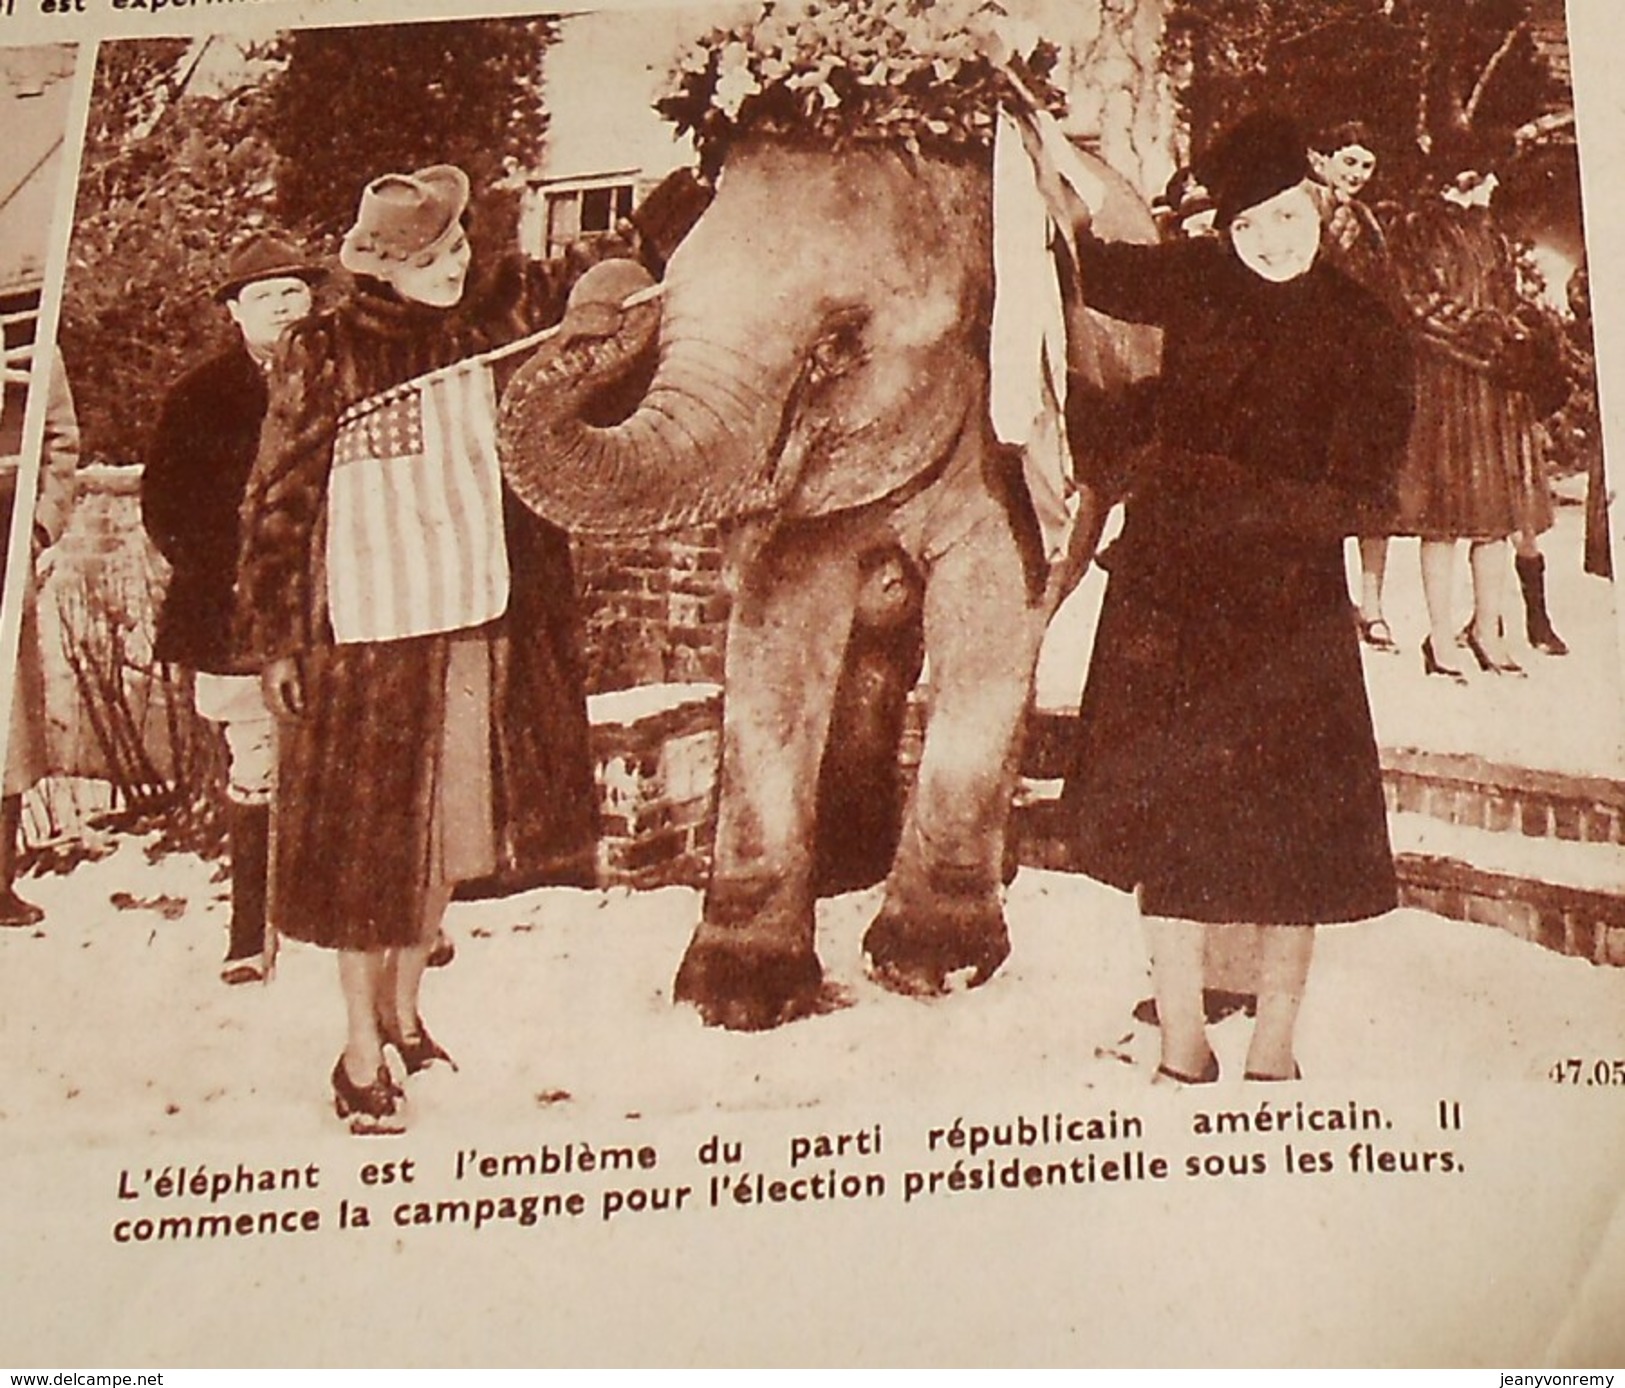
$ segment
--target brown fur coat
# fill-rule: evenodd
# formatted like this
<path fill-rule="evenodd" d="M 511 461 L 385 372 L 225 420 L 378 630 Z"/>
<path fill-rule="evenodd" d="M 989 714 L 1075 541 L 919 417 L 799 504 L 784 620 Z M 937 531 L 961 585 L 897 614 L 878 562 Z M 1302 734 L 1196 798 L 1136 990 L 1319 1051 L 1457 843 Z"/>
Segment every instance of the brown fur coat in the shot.
<path fill-rule="evenodd" d="M 266 425 L 244 502 L 236 619 L 239 646 L 256 663 L 296 654 L 305 683 L 305 716 L 281 725 L 272 898 L 277 927 L 293 937 L 339 949 L 372 949 L 414 942 L 430 909 L 434 780 L 446 717 L 447 635 L 337 647 L 332 640 L 321 568 L 328 480 L 338 416 L 350 403 L 543 325 L 556 315 L 562 300 L 543 272 L 514 268 L 449 312 L 409 303 L 366 281 L 337 309 L 316 315 L 292 331 L 273 372 Z M 566 537 L 504 497 L 513 587 L 507 614 L 482 629 L 492 677 L 491 758 L 499 874 L 512 879 L 585 878 L 589 870 L 595 806 L 572 574 Z"/>

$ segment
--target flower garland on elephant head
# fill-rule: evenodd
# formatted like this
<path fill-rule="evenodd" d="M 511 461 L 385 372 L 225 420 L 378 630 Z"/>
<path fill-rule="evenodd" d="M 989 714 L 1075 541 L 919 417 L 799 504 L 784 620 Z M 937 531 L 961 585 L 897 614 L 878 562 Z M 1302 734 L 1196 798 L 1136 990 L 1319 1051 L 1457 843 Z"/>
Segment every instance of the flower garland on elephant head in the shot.
<path fill-rule="evenodd" d="M 753 20 L 706 34 L 681 56 L 655 109 L 685 133 L 692 132 L 704 175 L 714 179 L 733 140 L 747 132 L 836 148 L 880 141 L 899 145 L 915 154 L 954 158 L 992 150 L 998 108 L 1065 110 L 1066 98 L 1050 77 L 1060 52 L 1052 43 L 1024 40 L 1002 8 L 985 0 L 770 0 Z"/>

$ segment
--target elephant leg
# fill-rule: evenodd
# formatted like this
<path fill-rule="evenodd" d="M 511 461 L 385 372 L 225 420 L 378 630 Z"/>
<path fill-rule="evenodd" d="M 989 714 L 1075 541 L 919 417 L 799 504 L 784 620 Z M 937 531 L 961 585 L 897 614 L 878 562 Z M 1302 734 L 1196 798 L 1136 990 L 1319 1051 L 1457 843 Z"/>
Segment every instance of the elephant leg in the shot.
<path fill-rule="evenodd" d="M 968 971 L 971 987 L 990 978 L 1010 951 L 1001 898 L 1004 842 L 1016 772 L 1016 752 L 1043 630 L 1042 604 L 1031 592 L 1007 517 L 990 498 L 986 508 L 930 565 L 925 598 L 926 646 L 930 677 L 930 707 L 918 777 L 882 907 L 864 939 L 872 977 L 894 992 L 931 996 L 946 991 L 953 975 Z"/>
<path fill-rule="evenodd" d="M 819 524 L 778 533 L 745 559 L 739 571 L 726 648 L 723 742 L 716 842 L 703 915 L 675 978 L 674 998 L 697 1007 L 707 1023 L 737 1030 L 767 1029 L 816 1009 L 823 980 L 814 942 L 815 908 L 812 853 L 819 767 L 859 582 L 854 552 L 838 524 Z"/>

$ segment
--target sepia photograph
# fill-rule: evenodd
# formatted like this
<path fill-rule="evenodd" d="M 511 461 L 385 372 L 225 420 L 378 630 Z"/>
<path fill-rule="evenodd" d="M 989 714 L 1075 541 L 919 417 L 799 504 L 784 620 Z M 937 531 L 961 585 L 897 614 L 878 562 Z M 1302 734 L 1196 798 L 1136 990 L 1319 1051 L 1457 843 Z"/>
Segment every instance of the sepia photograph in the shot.
<path fill-rule="evenodd" d="M 1614 293 L 1586 224 L 1597 194 L 1563 0 L 711 0 L 461 17 L 195 14 L 76 49 L 0 47 L 14 135 L 0 161 L 0 288 L 10 544 L 4 632 L 17 632 L 0 834 L 0 1217 L 30 1320 L 0 1338 L 6 1359 L 49 1367 L 725 1364 L 1605 1367 L 1625 1361 L 1620 1145 L 1625 1139 L 1625 703 L 1598 355 Z"/>

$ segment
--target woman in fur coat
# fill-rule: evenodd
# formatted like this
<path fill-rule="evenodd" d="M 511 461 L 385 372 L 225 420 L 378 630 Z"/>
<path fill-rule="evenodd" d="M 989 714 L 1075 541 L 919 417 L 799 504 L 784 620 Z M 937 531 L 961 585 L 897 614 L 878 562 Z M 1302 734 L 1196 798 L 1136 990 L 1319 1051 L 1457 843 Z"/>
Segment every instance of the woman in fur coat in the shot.
<path fill-rule="evenodd" d="M 237 621 L 245 652 L 264 666 L 267 699 L 280 720 L 271 886 L 272 923 L 283 933 L 337 951 L 348 1038 L 331 1076 L 335 1109 L 357 1133 L 401 1131 L 403 1095 L 384 1059 L 393 1046 L 409 1075 L 449 1058 L 423 1024 L 418 999 L 423 967 L 456 884 L 493 875 L 579 878 L 592 850 L 594 794 L 566 537 L 531 517 L 502 490 L 493 450 L 495 387 L 486 369 L 441 371 L 550 321 L 561 299 L 541 268 L 512 266 L 483 291 L 474 291 L 463 219 L 470 187 L 461 169 L 439 165 L 370 183 L 340 254 L 357 287 L 336 309 L 316 314 L 290 333 L 273 372 L 266 426 L 244 504 Z"/>
<path fill-rule="evenodd" d="M 1160 1083 L 1212 1083 L 1220 1065 L 1206 1038 L 1202 992 L 1205 934 L 1211 925 L 1260 925 L 1256 1020 L 1244 1067 L 1247 1079 L 1288 1081 L 1298 1075 L 1294 1036 L 1318 924 L 1359 920 L 1389 911 L 1397 900 L 1378 754 L 1348 602 L 1343 539 L 1389 506 L 1414 402 L 1407 337 L 1374 297 L 1319 256 L 1321 216 L 1306 182 L 1305 142 L 1289 122 L 1264 114 L 1246 119 L 1197 168 L 1214 195 L 1218 236 L 1147 246 L 1104 242 L 1079 229 L 1081 280 L 1089 303 L 1112 316 L 1163 326 L 1164 354 L 1154 442 L 1129 486 L 1121 535 L 1101 558 L 1109 576 L 1081 705 L 1075 754 L 1063 798 L 1079 870 L 1140 898 L 1161 1035 Z"/>

